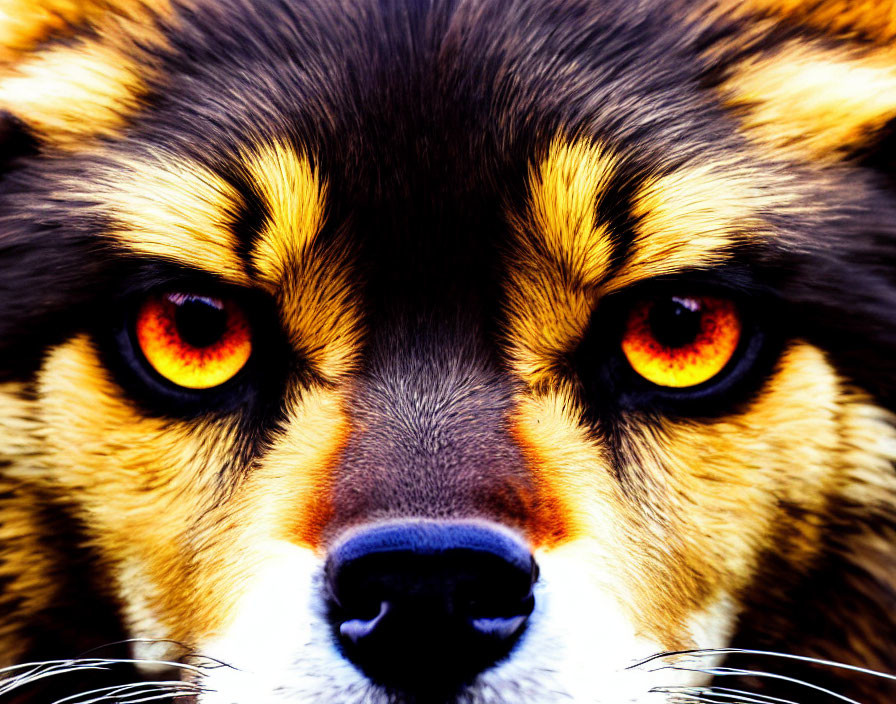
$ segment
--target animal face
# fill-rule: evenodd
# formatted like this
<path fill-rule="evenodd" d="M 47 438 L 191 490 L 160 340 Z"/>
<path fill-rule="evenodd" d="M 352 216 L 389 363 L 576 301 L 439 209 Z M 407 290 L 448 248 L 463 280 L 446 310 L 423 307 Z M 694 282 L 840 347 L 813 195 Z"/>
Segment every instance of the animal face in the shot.
<path fill-rule="evenodd" d="M 891 701 L 896 664 L 896 499 L 894 397 L 896 205 L 891 152 L 896 100 L 894 33 L 889 3 L 528 1 L 116 0 L 21 0 L 0 11 L 0 536 L 0 665 L 10 666 L 0 701 L 130 701 L 155 695 L 198 704 L 591 702 L 816 701 L 822 688 L 869 703 Z M 82 678 L 113 657 L 133 662 L 117 686 Z"/>

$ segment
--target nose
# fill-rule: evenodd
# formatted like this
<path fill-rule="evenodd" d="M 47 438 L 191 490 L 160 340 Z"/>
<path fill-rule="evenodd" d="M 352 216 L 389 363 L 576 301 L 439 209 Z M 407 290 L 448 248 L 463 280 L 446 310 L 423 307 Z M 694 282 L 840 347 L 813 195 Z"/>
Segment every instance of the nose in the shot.
<path fill-rule="evenodd" d="M 520 636 L 534 607 L 532 588 L 537 578 L 537 566 L 527 546 L 507 531 L 485 523 L 418 521 L 373 526 L 351 536 L 333 549 L 324 568 L 329 600 L 329 617 L 344 654 L 371 679 L 399 693 L 453 692 L 507 655 Z"/>

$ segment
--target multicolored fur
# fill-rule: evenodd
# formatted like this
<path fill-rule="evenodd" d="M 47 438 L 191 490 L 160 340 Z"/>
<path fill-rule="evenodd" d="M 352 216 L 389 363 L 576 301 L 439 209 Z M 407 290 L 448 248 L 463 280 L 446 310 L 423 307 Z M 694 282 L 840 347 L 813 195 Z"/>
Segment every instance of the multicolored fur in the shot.
<path fill-rule="evenodd" d="M 584 0 L 7 0 L 0 13 L 0 666 L 84 656 L 141 660 L 116 674 L 124 682 L 183 680 L 183 684 L 106 691 L 111 702 L 159 693 L 204 704 L 438 702 L 666 702 L 734 701 L 823 701 L 819 686 L 865 704 L 890 703 L 896 692 L 896 275 L 896 6 L 885 0 L 650 1 Z M 370 526 L 411 520 L 486 524 L 526 542 L 540 569 L 527 630 L 506 657 L 449 693 L 379 686 L 344 656 L 328 622 L 323 570 L 329 550 Z M 658 389 L 637 379 L 619 350 L 621 320 L 631 301 L 654 292 L 696 291 L 731 297 L 742 309 L 751 344 L 724 378 L 695 392 Z M 148 370 L 131 336 L 135 306 L 160 290 L 207 290 L 238 300 L 253 320 L 253 357 L 234 382 L 204 391 L 172 388 Z M 38 678 L 26 667 L 29 682 L 0 683 L 0 702 L 46 702 L 109 684 L 87 670 Z M 744 648 L 724 662 L 714 651 L 635 664 L 660 652 Z M 827 660 L 877 673 L 801 661 L 787 655 Z"/>

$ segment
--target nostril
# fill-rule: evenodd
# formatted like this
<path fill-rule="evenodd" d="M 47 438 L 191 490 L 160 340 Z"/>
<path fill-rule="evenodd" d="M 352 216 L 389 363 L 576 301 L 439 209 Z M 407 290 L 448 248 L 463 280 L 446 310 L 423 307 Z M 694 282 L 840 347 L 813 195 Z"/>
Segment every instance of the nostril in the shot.
<path fill-rule="evenodd" d="M 350 618 L 342 622 L 339 626 L 339 634 L 354 643 L 356 643 L 372 634 L 376 628 L 383 620 L 388 612 L 389 608 L 388 602 L 382 601 L 379 612 L 372 618 Z"/>
<path fill-rule="evenodd" d="M 343 653 L 373 680 L 402 691 L 458 687 L 505 656 L 519 638 L 534 607 L 532 589 L 538 571 L 526 545 L 501 530 L 482 524 L 421 521 L 373 527 L 346 540 L 333 550 L 326 566 L 326 581 L 330 596 L 330 617 Z"/>
<path fill-rule="evenodd" d="M 511 617 L 477 618 L 471 620 L 471 624 L 476 631 L 486 637 L 496 639 L 508 639 L 513 637 L 521 631 L 528 617 L 528 614 Z"/>

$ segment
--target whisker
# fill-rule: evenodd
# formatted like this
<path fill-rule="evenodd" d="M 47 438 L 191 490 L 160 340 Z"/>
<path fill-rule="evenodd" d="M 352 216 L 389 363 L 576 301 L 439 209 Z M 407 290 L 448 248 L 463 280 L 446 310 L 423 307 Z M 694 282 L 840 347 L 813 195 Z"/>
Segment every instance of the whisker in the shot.
<path fill-rule="evenodd" d="M 219 660 L 202 656 L 192 656 L 197 659 L 202 658 L 204 662 L 194 664 L 164 660 L 125 658 L 85 658 L 38 661 L 13 665 L 0 669 L 0 696 L 7 695 L 14 691 L 48 678 L 86 671 L 108 671 L 112 666 L 121 665 L 155 664 L 201 675 L 214 668 L 231 666 Z M 142 687 L 150 683 L 139 682 Z M 181 685 L 187 686 L 186 682 Z"/>
<path fill-rule="evenodd" d="M 148 691 L 164 687 L 171 690 L 184 688 L 194 692 L 202 689 L 198 685 L 191 683 L 177 680 L 167 681 L 142 682 L 120 685 L 112 685 L 74 694 L 54 701 L 53 704 L 88 704 L 106 699 L 110 696 L 117 696 L 126 693 L 130 690 L 137 690 L 142 689 Z M 98 694 L 102 696 L 84 701 L 83 697 L 92 696 Z M 133 696 L 132 692 L 125 696 Z"/>
<path fill-rule="evenodd" d="M 184 692 L 182 693 L 174 693 L 155 696 L 147 697 L 140 699 L 136 699 L 130 700 L 126 703 L 122 702 L 122 704 L 137 704 L 141 702 L 145 702 L 157 700 L 168 697 L 175 696 L 173 697 L 185 696 L 189 696 L 196 693 L 192 692 Z"/>
<path fill-rule="evenodd" d="M 120 640 L 108 642 L 85 651 L 81 653 L 80 657 L 85 657 L 89 655 L 104 650 L 102 649 L 110 648 L 121 645 L 127 645 L 135 643 L 166 643 L 178 646 L 186 653 L 190 654 L 191 650 L 186 644 L 173 639 L 153 638 L 128 638 Z"/>
<path fill-rule="evenodd" d="M 167 666 L 172 668 L 186 670 L 201 675 L 203 671 L 210 668 L 199 665 L 159 659 L 131 658 L 110 658 L 101 660 L 106 664 L 150 664 Z M 228 666 L 223 663 L 217 663 L 223 666 Z"/>
<path fill-rule="evenodd" d="M 39 661 L 9 666 L 5 668 L 0 668 L 0 675 L 20 669 L 62 665 L 87 668 L 100 666 L 122 664 L 156 664 L 178 669 L 182 669 L 201 674 L 203 670 L 213 669 L 204 665 L 198 664 L 181 663 L 174 661 L 139 658 L 78 658 L 72 659 Z M 192 657 L 205 658 L 215 666 L 232 667 L 231 665 L 215 659 L 197 655 Z"/>
<path fill-rule="evenodd" d="M 818 691 L 849 704 L 860 704 L 862 703 L 828 689 L 793 677 L 763 671 L 724 667 L 710 668 L 693 668 L 676 665 L 668 665 L 659 669 L 667 669 L 692 672 L 699 672 L 717 677 L 732 676 L 747 676 L 764 677 L 788 682 Z"/>
<path fill-rule="evenodd" d="M 160 695 L 152 696 L 139 699 L 133 699 L 126 702 L 122 702 L 122 704 L 137 704 L 143 702 L 153 701 L 166 698 L 173 696 L 175 697 L 180 696 L 187 696 L 194 693 L 190 692 L 185 692 L 183 693 L 168 693 Z"/>
<path fill-rule="evenodd" d="M 184 643 L 173 639 L 139 638 L 129 638 L 104 644 L 84 652 L 78 659 L 84 659 L 86 655 L 99 651 L 105 648 L 113 647 L 119 645 L 126 645 L 134 643 L 168 643 L 180 647 L 184 652 L 183 658 L 193 658 L 204 662 L 212 663 L 212 665 L 207 665 L 203 664 L 199 667 L 204 667 L 211 670 L 213 666 L 228 667 L 233 668 L 230 664 L 208 655 L 197 653 Z M 138 663 L 161 664 L 170 664 L 166 661 L 141 658 L 134 661 Z M 175 663 L 176 667 L 182 665 Z"/>
<path fill-rule="evenodd" d="M 5 672 L 10 673 L 19 670 L 25 670 L 27 671 L 4 678 L 0 677 L 0 694 L 13 689 L 18 681 L 28 678 L 41 671 L 41 669 L 47 663 L 37 662 L 30 662 L 7 667 L 0 669 L 0 676 Z"/>
<path fill-rule="evenodd" d="M 172 688 L 161 692 L 150 689 L 145 689 L 122 695 L 111 693 L 87 700 L 82 700 L 77 704 L 100 704 L 103 702 L 114 702 L 114 704 L 136 704 L 140 702 L 152 701 L 162 699 L 181 696 L 191 696 L 196 694 L 198 690 L 186 689 L 176 689 Z M 59 704 L 56 701 L 52 704 Z"/>
<path fill-rule="evenodd" d="M 685 694 L 681 697 L 675 697 L 671 701 L 677 704 L 746 704 L 765 704 L 765 700 L 756 699 L 750 696 L 738 695 L 722 695 L 711 691 L 701 693 Z"/>
<path fill-rule="evenodd" d="M 715 693 L 729 693 L 741 695 L 748 695 L 758 702 L 765 702 L 777 704 L 800 704 L 792 700 L 772 696 L 759 693 L 749 692 L 742 690 L 732 688 L 720 687 L 709 687 Z"/>
<path fill-rule="evenodd" d="M 674 686 L 656 687 L 650 690 L 651 693 L 660 693 L 669 695 L 666 700 L 671 704 L 689 704 L 695 702 L 704 702 L 703 698 L 706 692 L 709 688 L 700 686 L 690 686 L 682 685 L 680 686 Z"/>
<path fill-rule="evenodd" d="M 700 693 L 677 692 L 675 693 L 669 693 L 669 696 L 664 700 L 669 704 L 698 704 L 704 701 L 701 697 Z M 660 690 L 649 690 L 652 692 Z"/>
<path fill-rule="evenodd" d="M 696 687 L 683 685 L 677 686 L 669 685 L 671 686 L 658 686 L 649 690 L 648 693 L 668 694 L 665 701 L 670 702 L 676 702 L 683 701 L 681 698 L 683 697 L 691 702 L 695 696 L 699 696 L 705 687 Z"/>
<path fill-rule="evenodd" d="M 19 670 L 29 669 L 36 670 L 44 666 L 50 666 L 71 664 L 77 662 L 77 660 L 71 659 L 67 659 L 63 660 L 31 661 L 33 662 L 22 663 L 0 668 L 0 675 L 1 675 Z"/>
<path fill-rule="evenodd" d="M 698 649 L 674 651 L 669 651 L 655 654 L 632 665 L 628 669 L 633 669 L 644 665 L 662 658 L 681 656 L 688 656 L 699 657 L 717 655 L 737 654 L 775 657 L 811 663 L 828 667 L 842 669 L 896 681 L 896 674 L 892 674 L 858 666 L 806 656 L 770 651 L 734 648 L 721 648 L 717 649 Z"/>
<path fill-rule="evenodd" d="M 678 694 L 700 701 L 708 701 L 727 702 L 732 699 L 745 704 L 800 704 L 795 701 L 732 688 L 718 687 L 705 687 L 669 686 L 667 687 L 655 687 L 651 692 Z M 719 699 L 713 700 L 707 699 L 708 696 L 714 696 Z"/>
<path fill-rule="evenodd" d="M 42 671 L 38 668 L 30 673 L 25 673 L 6 680 L 0 681 L 0 695 L 9 693 L 14 690 L 40 680 L 53 676 L 61 675 L 88 670 L 108 670 L 108 668 L 98 665 L 79 665 L 67 667 L 58 667 L 52 668 Z"/>

